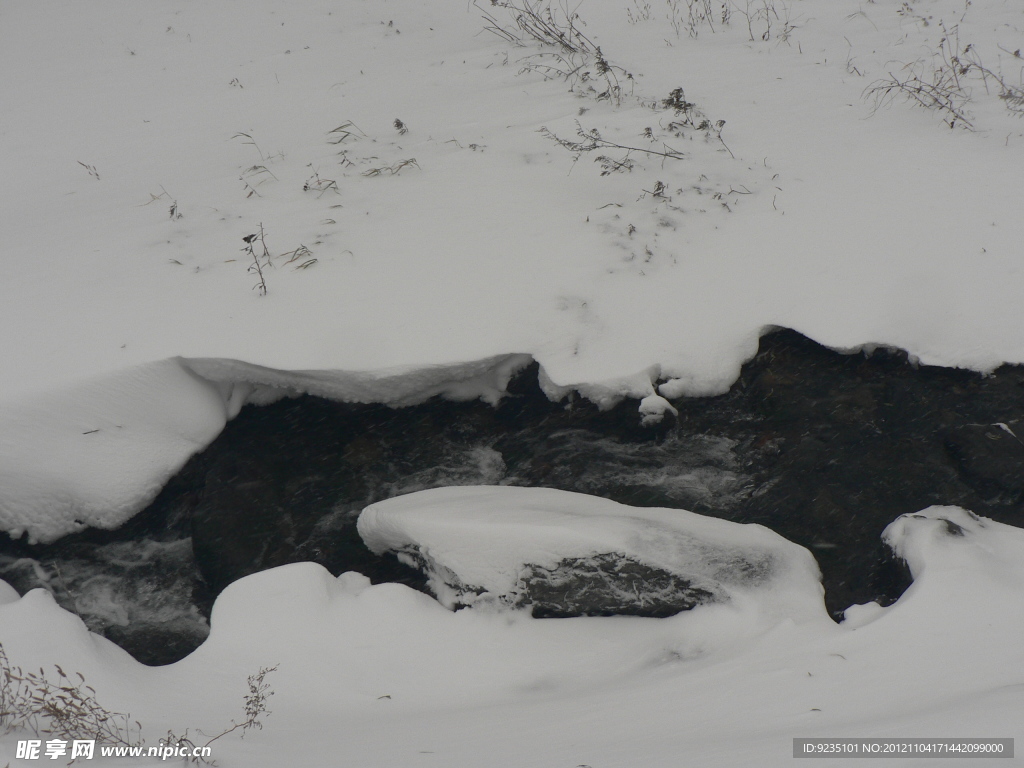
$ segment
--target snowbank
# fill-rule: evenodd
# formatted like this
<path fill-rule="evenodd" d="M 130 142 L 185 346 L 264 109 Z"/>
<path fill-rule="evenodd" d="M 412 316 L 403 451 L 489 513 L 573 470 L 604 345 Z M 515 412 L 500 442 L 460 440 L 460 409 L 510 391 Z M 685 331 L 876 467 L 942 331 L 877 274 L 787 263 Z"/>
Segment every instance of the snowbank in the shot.
<path fill-rule="evenodd" d="M 670 614 L 704 603 L 750 603 L 774 622 L 786 617 L 799 621 L 824 617 L 818 566 L 809 552 L 761 526 L 737 524 L 681 510 L 631 507 L 601 498 L 547 488 L 481 487 L 436 488 L 379 502 L 365 509 L 358 520 L 359 533 L 371 551 L 397 553 L 400 560 L 427 573 L 430 588 L 444 606 L 543 607 L 546 614 L 628 613 L 642 615 Z"/>
<path fill-rule="evenodd" d="M 223 591 L 214 609 L 211 636 L 193 655 L 170 667 L 146 669 L 81 625 L 40 590 L 0 606 L 0 640 L 15 663 L 30 668 L 60 663 L 66 671 L 82 671 L 107 706 L 139 717 L 150 739 L 186 724 L 214 730 L 240 713 L 245 676 L 263 666 L 280 665 L 268 680 L 275 692 L 264 728 L 242 740 L 222 739 L 214 756 L 223 766 L 333 765 L 342 762 L 371 768 L 413 764 L 476 768 L 484 759 L 501 766 L 638 765 L 668 768 L 684 762 L 722 768 L 743 764 L 792 766 L 792 738 L 820 736 L 976 736 L 1024 738 L 1020 686 L 1011 673 L 1024 667 L 1024 565 L 1024 532 L 953 508 L 937 507 L 901 517 L 887 528 L 886 539 L 912 566 L 915 584 L 894 606 L 874 609 L 871 620 L 837 625 L 828 619 L 751 624 L 741 606 L 706 605 L 665 620 L 626 617 L 547 620 L 471 608 L 452 613 L 427 596 L 395 584 L 372 585 L 358 573 L 333 578 L 318 565 L 294 564 L 244 578 Z M 13 760 L 14 734 L 0 739 L 0 759 Z"/>
<path fill-rule="evenodd" d="M 229 416 L 247 398 L 276 397 L 281 388 L 391 402 L 377 371 L 423 369 L 422 394 L 444 388 L 432 371 L 453 361 L 493 361 L 516 351 L 539 361 L 551 392 L 576 388 L 601 405 L 636 396 L 648 422 L 672 411 L 665 398 L 723 393 L 768 328 L 789 326 L 835 349 L 887 343 L 926 363 L 989 370 L 1003 362 L 1024 362 L 1019 246 L 1024 230 L 1017 203 L 1017 158 L 1024 137 L 1011 94 L 975 66 L 961 94 L 975 131 L 944 129 L 941 110 L 914 109 L 895 100 L 876 111 L 864 92 L 895 69 L 939 67 L 944 23 L 977 60 L 1013 85 L 1020 18 L 1011 2 L 935 0 L 925 14 L 872 3 L 854 12 L 827 0 L 800 0 L 770 30 L 761 15 L 719 24 L 599 3 L 577 9 L 591 37 L 624 73 L 619 99 L 598 98 L 590 83 L 544 77 L 535 67 L 550 48 L 489 33 L 478 6 L 431 8 L 406 0 L 331 8 L 314 3 L 258 4 L 247 10 L 245 36 L 233 11 L 162 4 L 144 10 L 117 0 L 64 9 L 60 26 L 30 2 L 7 8 L 0 40 L 2 122 L 0 209 L 5 213 L 0 313 L 5 335 L 0 398 L 8 423 L 49 408 L 32 401 L 44 391 L 88 414 L 100 378 L 113 390 L 139 388 L 146 369 L 154 408 L 164 401 L 178 357 L 224 388 Z M 218 406 L 204 401 L 183 445 L 170 429 L 165 447 L 139 438 L 139 457 L 120 472 L 146 475 L 102 500 L 88 482 L 37 479 L 2 501 L 4 528 L 46 538 L 83 524 L 113 524 L 216 428 Z M 40 455 L 77 456 L 81 440 L 69 424 L 43 428 L 36 448 L 17 430 L 1 438 L 25 447 L 7 466 L 38 465 Z M 631 150 L 601 150 L 630 162 L 605 175 L 591 152 L 578 161 L 550 136 L 578 140 L 577 126 Z M 47 485 L 61 524 L 32 523 Z M 719 139 L 685 121 L 702 116 L 726 122 Z M 680 87 L 701 115 L 682 115 L 668 97 Z M 253 261 L 261 261 L 267 292 L 254 291 Z M 259 232 L 258 254 L 245 251 L 243 238 Z M 681 158 L 650 155 L 651 147 L 673 147 Z M 127 418 L 107 402 L 103 411 L 118 424 Z M 92 486 L 123 482 L 105 471 Z M 335 370 L 351 372 L 344 386 L 333 383 Z M 492 399 L 501 386 L 479 383 Z"/>
<path fill-rule="evenodd" d="M 396 406 L 413 404 L 437 395 L 456 400 L 480 398 L 493 403 L 501 397 L 511 376 L 531 361 L 527 355 L 507 355 L 472 363 L 367 373 L 329 372 L 280 372 L 229 360 L 173 360 L 141 365 L 54 390 L 0 402 L 0 529 L 16 538 L 27 532 L 30 541 L 48 542 L 86 527 L 115 528 L 146 506 L 191 455 L 207 446 L 246 402 L 262 403 L 305 392 L 349 402 L 381 402 Z"/>
<path fill-rule="evenodd" d="M 339 393 L 324 371 L 368 372 L 530 354 L 554 388 L 627 381 L 616 393 L 644 397 L 646 416 L 667 411 L 661 398 L 724 392 L 769 326 L 791 327 L 834 349 L 881 343 L 902 348 L 924 363 L 987 370 L 1024 359 L 1020 197 L 1020 9 L 1013 0 L 861 4 L 821 0 L 748 4 L 727 25 L 667 17 L 677 5 L 590 3 L 578 8 L 589 35 L 630 77 L 619 100 L 593 98 L 589 83 L 546 78 L 531 65 L 545 49 L 487 33 L 478 7 L 415 2 L 195 4 L 100 1 L 54 7 L 49 3 L 6 3 L 0 13 L 0 209 L 4 214 L 0 319 L 5 330 L 0 385 L 0 526 L 39 540 L 124 520 L 245 401 L 294 385 Z M 410 765 L 604 765 L 791 765 L 791 736 L 835 733 L 1021 735 L 1020 687 L 1006 672 L 1022 668 L 1021 533 L 933 509 L 897 522 L 887 535 L 919 575 L 904 599 L 888 609 L 861 608 L 858 627 L 780 624 L 727 663 L 712 664 L 702 649 L 723 647 L 734 617 L 725 606 L 701 606 L 684 618 L 535 620 L 447 610 L 399 587 L 335 581 L 307 565 L 258 574 L 224 592 L 212 640 L 189 659 L 164 671 L 143 670 L 36 593 L 0 606 L 0 637 L 19 663 L 81 670 L 122 709 L 167 726 L 229 719 L 255 665 L 281 662 L 276 733 L 224 746 L 223 765 Z M 864 97 L 894 73 L 916 73 L 927 83 L 951 57 L 988 67 L 965 72 L 956 93 L 974 130 L 949 129 L 945 112 Z M 629 149 L 630 170 L 608 173 L 541 134 L 577 139 L 577 125 L 624 147 L 676 147 L 681 161 Z M 686 127 L 665 100 L 677 87 L 724 131 L 720 137 Z M 473 391 L 496 394 L 501 377 L 472 366 Z M 265 230 L 267 252 L 243 253 L 243 238 Z M 254 290 L 253 259 L 266 271 L 266 296 Z M 209 379 L 196 378 L 178 359 L 245 362 L 195 363 Z M 423 391 L 446 389 L 431 373 Z M 358 392 L 378 384 L 360 373 Z"/>
<path fill-rule="evenodd" d="M 418 404 L 436 396 L 457 401 L 479 399 L 495 405 L 505 393 L 508 383 L 514 374 L 532 362 L 530 355 L 508 354 L 467 363 L 423 366 L 409 366 L 399 369 L 365 372 L 331 371 L 284 371 L 270 369 L 236 360 L 212 359 L 189 359 L 182 362 L 200 376 L 227 389 L 229 402 L 239 406 L 231 408 L 233 417 L 243 403 L 263 404 L 287 395 L 310 394 L 343 402 L 366 403 L 381 403 L 396 407 Z"/>
<path fill-rule="evenodd" d="M 5 280 L 0 288 L 0 312 L 8 329 L 0 398 L 169 357 L 231 359 L 281 371 L 372 370 L 530 352 L 562 386 L 631 376 L 654 365 L 689 393 L 722 392 L 767 326 L 788 326 L 838 349 L 876 342 L 897 345 L 928 363 L 989 369 L 1003 361 L 1024 362 L 1017 256 L 1024 231 L 1013 194 L 1022 128 L 993 85 L 970 79 L 976 132 L 944 129 L 939 115 L 896 102 L 874 114 L 863 90 L 899 63 L 929 62 L 941 35 L 937 21 L 958 25 L 960 39 L 1011 80 L 1017 15 L 1012 3 L 935 1 L 921 19 L 884 4 L 850 13 L 835 3 L 802 0 L 783 39 L 749 34 L 743 20 L 678 36 L 661 9 L 632 24 L 621 6 L 589 4 L 578 10 L 607 56 L 635 76 L 618 105 L 567 91 L 569 83 L 520 70 L 543 48 L 530 41 L 522 48 L 482 31 L 486 23 L 473 5 L 430 10 L 409 1 L 332 9 L 312 3 L 252 7 L 243 40 L 232 13 L 167 5 L 145 12 L 116 1 L 67 12 L 59 29 L 29 3 L 9 9 L 0 41 L 4 135 Z M 579 162 L 537 130 L 575 138 L 575 120 L 613 141 L 642 146 L 645 127 L 687 155 L 680 163 L 632 152 L 633 170 L 604 176 L 588 154 Z M 668 126 L 679 117 L 661 103 L 678 87 L 712 120 L 724 119 L 727 148 L 696 131 L 673 137 Z M 242 240 L 264 224 L 270 256 L 267 296 L 256 295 Z M 64 127 L 68 112 L 78 116 L 73 136 Z M 289 262 L 301 244 L 311 256 Z"/>
<path fill-rule="evenodd" d="M 47 542 L 87 527 L 115 528 L 147 504 L 192 454 L 206 446 L 222 430 L 227 418 L 225 403 L 216 387 L 172 359 L 97 377 L 74 387 L 0 402 L 0 528 L 15 537 L 27 532 L 29 540 Z"/>

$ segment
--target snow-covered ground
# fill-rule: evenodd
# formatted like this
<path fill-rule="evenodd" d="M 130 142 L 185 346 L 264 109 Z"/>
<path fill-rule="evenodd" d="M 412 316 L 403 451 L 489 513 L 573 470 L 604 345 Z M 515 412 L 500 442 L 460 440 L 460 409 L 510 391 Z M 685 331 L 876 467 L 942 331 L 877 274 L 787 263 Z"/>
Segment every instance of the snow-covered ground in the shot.
<path fill-rule="evenodd" d="M 399 404 L 438 394 L 495 399 L 512 373 L 534 358 L 551 394 L 573 386 L 599 403 L 639 396 L 648 417 L 666 407 L 661 398 L 725 391 L 767 327 L 790 326 L 833 348 L 898 345 L 924 362 L 985 370 L 1024 359 L 1021 201 L 1024 11 L 1017 0 L 846 0 L 584 1 L 574 22 L 613 67 L 530 39 L 501 6 L 384 0 L 223 3 L 15 0 L 0 5 L 0 212 L 3 224 L 0 317 L 5 328 L 0 384 L 0 528 L 46 541 L 86 525 L 115 526 L 141 508 L 193 452 L 208 444 L 245 402 L 265 402 L 291 390 Z M 0 638 L 17 663 L 78 668 L 115 701 L 156 722 L 217 724 L 233 716 L 252 667 L 281 662 L 268 730 L 224 748 L 223 765 L 681 765 L 782 764 L 796 735 L 1021 735 L 1018 532 L 968 521 L 963 539 L 934 538 L 926 520 L 890 528 L 921 578 L 903 600 L 860 628 L 781 623 L 730 656 L 662 657 L 688 620 L 582 619 L 545 622 L 445 610 L 423 595 L 296 566 L 248 578 L 220 598 L 211 639 L 189 659 L 163 670 L 143 670 L 36 593 L 3 607 Z M 915 78 L 949 100 L 927 110 L 878 89 Z M 603 147 L 575 156 L 551 137 Z"/>
<path fill-rule="evenodd" d="M 301 563 L 263 572 L 231 584 L 216 603 L 209 640 L 188 658 L 169 667 L 144 668 L 107 641 L 90 634 L 41 589 L 0 607 L 0 639 L 11 656 L 28 668 L 55 663 L 83 673 L 107 705 L 141 720 L 151 738 L 188 726 L 214 734 L 240 715 L 244 678 L 261 667 L 279 665 L 267 679 L 275 692 L 264 728 L 242 740 L 219 740 L 214 755 L 222 765 L 481 766 L 790 766 L 793 737 L 1020 737 L 1023 648 L 1019 641 L 1024 591 L 1024 532 L 951 508 L 935 507 L 893 522 L 885 538 L 912 566 L 916 583 L 893 607 L 857 606 L 840 626 L 828 619 L 819 597 L 794 578 L 758 598 L 701 606 L 668 619 L 618 618 L 532 619 L 526 613 L 471 609 L 451 613 L 431 598 L 398 584 L 371 586 L 365 577 L 351 572 L 335 578 L 318 565 Z M 608 502 L 567 493 L 580 520 L 591 513 L 601 517 Z M 544 507 L 526 489 L 502 489 L 518 498 L 527 513 Z M 749 526 L 731 525 L 736 546 L 749 545 Z M 764 607 L 788 602 L 795 610 L 784 620 Z M 10 737 L 0 743 L 0 759 L 14 756 Z M 789 561 L 799 568 L 807 553 L 795 547 Z M 917 758 L 908 765 L 957 764 Z"/>

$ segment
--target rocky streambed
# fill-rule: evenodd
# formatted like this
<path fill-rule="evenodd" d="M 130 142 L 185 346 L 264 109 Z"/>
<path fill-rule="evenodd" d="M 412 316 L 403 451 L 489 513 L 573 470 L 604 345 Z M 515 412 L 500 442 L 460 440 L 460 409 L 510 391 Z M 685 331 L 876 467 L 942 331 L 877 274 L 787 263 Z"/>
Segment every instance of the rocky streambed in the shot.
<path fill-rule="evenodd" d="M 253 572 L 295 561 L 313 560 L 336 574 L 356 569 L 376 581 L 398 581 L 423 590 L 425 575 L 389 555 L 374 555 L 355 530 L 359 512 L 374 502 L 428 488 L 463 485 L 502 485 L 544 487 L 596 495 L 634 506 L 680 508 L 739 523 L 759 523 L 813 552 L 822 570 L 827 608 L 837 619 L 850 604 L 895 601 L 910 582 L 906 571 L 880 542 L 881 530 L 898 516 L 936 504 L 957 505 L 1005 523 L 1024 526 L 1024 368 L 1005 366 L 988 377 L 965 371 L 914 366 L 898 349 L 843 355 L 827 349 L 789 330 L 763 337 L 759 352 L 727 395 L 672 401 L 679 415 L 642 427 L 634 400 L 603 412 L 583 399 L 550 402 L 538 387 L 536 366 L 520 373 L 499 406 L 434 400 L 408 408 L 343 404 L 306 396 L 245 409 L 204 452 L 193 457 L 149 507 L 116 531 L 87 531 L 41 547 L 7 539 L 0 543 L 0 576 L 22 592 L 42 586 L 89 625 L 149 664 L 169 663 L 185 655 L 205 638 L 212 599 L 231 582 Z M 549 605 L 542 615 L 568 615 Z M 636 613 L 627 605 L 608 611 Z"/>

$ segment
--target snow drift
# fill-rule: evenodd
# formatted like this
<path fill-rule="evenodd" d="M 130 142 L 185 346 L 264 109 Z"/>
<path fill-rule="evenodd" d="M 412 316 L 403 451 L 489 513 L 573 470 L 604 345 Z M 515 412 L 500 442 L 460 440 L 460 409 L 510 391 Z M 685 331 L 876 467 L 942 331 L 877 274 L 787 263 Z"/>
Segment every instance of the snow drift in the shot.
<path fill-rule="evenodd" d="M 541 608 L 546 615 L 600 614 L 668 615 L 705 603 L 751 603 L 775 621 L 784 616 L 798 621 L 822 617 L 822 594 L 817 565 L 808 551 L 757 525 L 742 525 L 681 510 L 631 507 L 601 498 L 551 489 L 504 487 L 459 487 L 427 490 L 376 503 L 363 511 L 358 522 L 359 533 L 371 551 L 397 553 L 400 560 L 427 573 L 430 590 L 450 609 L 460 605 Z"/>

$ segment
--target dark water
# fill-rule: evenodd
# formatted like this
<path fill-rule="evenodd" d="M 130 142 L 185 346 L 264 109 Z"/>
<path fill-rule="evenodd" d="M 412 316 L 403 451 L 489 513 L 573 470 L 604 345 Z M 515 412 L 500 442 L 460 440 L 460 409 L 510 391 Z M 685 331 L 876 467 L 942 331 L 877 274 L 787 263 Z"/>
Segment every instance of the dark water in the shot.
<path fill-rule="evenodd" d="M 147 663 L 168 663 L 185 655 L 204 638 L 211 601 L 227 584 L 249 573 L 302 559 L 320 562 L 335 574 L 356 569 L 378 581 L 399 581 L 422 589 L 422 577 L 393 559 L 370 554 L 355 532 L 355 518 L 366 505 L 385 498 L 437 486 L 476 484 L 543 486 L 602 496 L 632 505 L 683 508 L 733 521 L 759 523 L 812 550 L 821 565 L 828 609 L 837 617 L 852 603 L 895 601 L 910 582 L 905 569 L 888 555 L 879 538 L 884 527 L 899 515 L 935 504 L 956 504 L 1008 524 L 1024 525 L 1024 442 L 1024 368 L 1005 367 L 988 377 L 961 371 L 911 366 L 902 352 L 885 350 L 846 356 L 829 351 L 792 331 L 769 335 L 728 395 L 675 401 L 679 416 L 652 427 L 641 427 L 634 400 L 604 413 L 579 398 L 552 404 L 539 390 L 535 367 L 522 372 L 498 407 L 435 400 L 410 408 L 339 404 L 308 396 L 244 410 L 206 451 L 192 459 L 146 510 L 116 532 L 89 531 L 40 548 L 5 541 L 0 550 L 0 575 L 21 591 L 45 585 L 67 609 Z"/>

